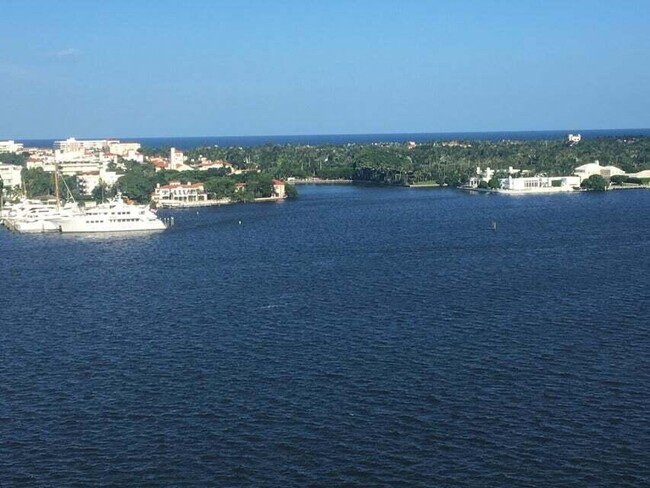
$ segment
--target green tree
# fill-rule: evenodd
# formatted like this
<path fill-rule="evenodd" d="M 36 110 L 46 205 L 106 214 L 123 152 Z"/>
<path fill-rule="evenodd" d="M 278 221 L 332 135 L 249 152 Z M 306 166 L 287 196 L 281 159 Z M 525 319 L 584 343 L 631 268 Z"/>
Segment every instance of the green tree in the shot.
<path fill-rule="evenodd" d="M 29 153 L 25 152 L 21 153 L 0 152 L 0 163 L 10 164 L 15 165 L 25 166 L 26 162 L 29 157 Z"/>
<path fill-rule="evenodd" d="M 246 191 L 252 194 L 256 198 L 269 197 L 273 195 L 273 181 L 271 175 L 260 173 L 246 175 Z"/>
<path fill-rule="evenodd" d="M 592 175 L 581 183 L 581 187 L 588 190 L 593 191 L 606 191 L 608 184 L 604 177 L 598 174 Z"/>
<path fill-rule="evenodd" d="M 47 173 L 41 168 L 34 168 L 30 169 L 24 168 L 21 171 L 22 180 L 26 189 L 27 197 L 44 196 L 48 196 L 54 194 L 54 185 L 52 173 Z"/>
<path fill-rule="evenodd" d="M 297 199 L 298 197 L 298 193 L 297 189 L 294 185 L 285 183 L 285 193 L 288 199 Z"/>
<path fill-rule="evenodd" d="M 206 191 L 214 196 L 214 198 L 219 199 L 232 197 L 235 192 L 235 181 L 228 177 L 212 177 L 205 181 L 204 186 Z"/>
<path fill-rule="evenodd" d="M 91 194 L 92 198 L 95 202 L 100 203 L 105 201 L 109 199 L 115 195 L 115 188 L 100 180 L 100 183 L 92 190 Z"/>
<path fill-rule="evenodd" d="M 498 179 L 498 178 L 495 177 L 497 176 L 493 177 L 488 181 L 488 187 L 492 189 L 496 189 L 500 188 L 500 183 Z"/>
<path fill-rule="evenodd" d="M 127 163 L 127 170 L 125 174 L 119 178 L 116 186 L 126 196 L 140 203 L 144 203 L 149 202 L 156 182 L 156 175 L 153 166 L 149 164 Z"/>

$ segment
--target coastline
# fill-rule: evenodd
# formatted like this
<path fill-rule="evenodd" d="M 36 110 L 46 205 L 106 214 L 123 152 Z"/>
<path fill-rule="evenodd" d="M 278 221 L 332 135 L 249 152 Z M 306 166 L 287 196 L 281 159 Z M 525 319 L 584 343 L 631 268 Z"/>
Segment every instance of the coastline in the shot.
<path fill-rule="evenodd" d="M 309 184 L 317 185 L 324 184 L 335 184 L 333 185 L 342 184 L 352 184 L 353 182 L 352 180 L 344 179 L 323 179 L 315 177 L 311 178 L 289 178 L 286 180 L 288 184 L 300 185 Z"/>

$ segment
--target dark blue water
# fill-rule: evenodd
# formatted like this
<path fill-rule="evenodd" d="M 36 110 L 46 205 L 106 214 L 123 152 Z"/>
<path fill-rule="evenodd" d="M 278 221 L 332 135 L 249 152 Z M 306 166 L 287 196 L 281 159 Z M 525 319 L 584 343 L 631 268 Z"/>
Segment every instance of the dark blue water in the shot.
<path fill-rule="evenodd" d="M 648 486 L 650 482 L 650 331 L 648 303 L 650 284 L 650 192 L 641 190 L 586 194 L 517 197 L 467 194 L 452 191 L 345 187 L 302 187 L 299 201 L 270 204 L 246 204 L 174 213 L 177 227 L 161 234 L 132 236 L 18 235 L 0 231 L 0 486 Z"/>
<path fill-rule="evenodd" d="M 617 137 L 650 136 L 650 129 L 638 129 L 582 130 L 516 131 L 472 132 L 422 133 L 373 134 L 292 135 L 244 136 L 170 137 L 151 137 L 147 138 L 133 137 L 124 137 L 120 140 L 139 142 L 145 147 L 175 147 L 181 149 L 187 149 L 217 145 L 226 147 L 235 146 L 247 147 L 269 144 L 320 145 L 330 144 L 337 145 L 360 143 L 383 143 L 390 142 L 403 143 L 409 141 L 420 143 L 445 140 L 488 140 L 492 141 L 507 140 L 541 140 L 564 139 L 569 132 L 580 133 L 585 139 L 600 137 Z M 26 147 L 35 147 L 52 148 L 55 139 L 29 139 L 18 141 L 24 143 Z"/>

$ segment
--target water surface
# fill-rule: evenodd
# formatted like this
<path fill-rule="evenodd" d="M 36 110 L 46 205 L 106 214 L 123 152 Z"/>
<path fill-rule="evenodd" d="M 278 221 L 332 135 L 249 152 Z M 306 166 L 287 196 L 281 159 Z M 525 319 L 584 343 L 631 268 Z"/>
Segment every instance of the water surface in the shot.
<path fill-rule="evenodd" d="M 302 186 L 300 200 L 173 211 L 177 225 L 168 232 L 140 235 L 19 235 L 0 231 L 0 486 L 126 486 L 645 486 L 650 484 L 650 390 L 648 300 L 650 257 L 650 191 L 537 196 L 471 195 L 450 190 Z"/>

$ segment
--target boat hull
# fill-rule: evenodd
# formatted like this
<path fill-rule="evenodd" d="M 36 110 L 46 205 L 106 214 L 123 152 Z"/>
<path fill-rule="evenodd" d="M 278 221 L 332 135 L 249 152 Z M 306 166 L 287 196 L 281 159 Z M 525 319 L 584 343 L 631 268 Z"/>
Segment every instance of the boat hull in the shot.
<path fill-rule="evenodd" d="M 13 228 L 16 231 L 20 233 L 41 233 L 56 232 L 60 231 L 58 222 L 50 220 L 38 220 L 36 221 L 19 221 L 14 223 Z"/>
<path fill-rule="evenodd" d="M 153 231 L 161 231 L 166 229 L 165 223 L 157 219 L 152 220 L 129 222 L 117 222 L 103 221 L 99 219 L 95 219 L 84 217 L 78 217 L 71 219 L 63 220 L 59 222 L 59 228 L 62 233 L 86 233 L 109 232 Z"/>

